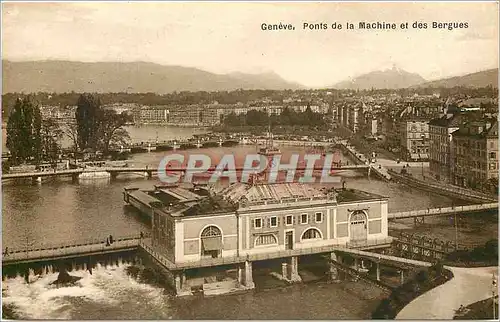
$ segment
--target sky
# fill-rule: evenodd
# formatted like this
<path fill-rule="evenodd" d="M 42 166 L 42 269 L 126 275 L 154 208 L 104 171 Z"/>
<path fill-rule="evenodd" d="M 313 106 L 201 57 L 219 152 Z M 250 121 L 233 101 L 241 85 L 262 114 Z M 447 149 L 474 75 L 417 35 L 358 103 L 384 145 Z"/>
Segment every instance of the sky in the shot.
<path fill-rule="evenodd" d="M 2 2 L 2 58 L 16 61 L 36 60 L 107 61 L 131 62 L 142 61 L 199 68 L 214 73 L 244 72 L 249 73 L 274 72 L 287 80 L 313 87 L 330 85 L 370 71 L 386 69 L 393 66 L 416 73 L 429 80 L 465 74 L 491 68 L 498 68 L 498 2 L 359 3 L 242 3 L 151 2 L 147 3 L 127 2 L 108 2 L 10 3 Z M 395 22 L 398 26 L 398 30 L 360 30 L 357 23 L 362 22 Z M 330 27 L 335 22 L 342 24 L 343 30 L 303 30 L 303 23 L 315 24 L 326 23 Z M 462 22 L 468 24 L 468 28 L 450 30 L 432 28 L 432 22 Z M 262 31 L 263 24 L 292 24 L 296 30 Z M 412 29 L 413 22 L 427 22 L 427 29 Z M 356 30 L 346 30 L 346 22 L 354 23 Z M 410 29 L 399 29 L 400 24 L 407 22 Z"/>

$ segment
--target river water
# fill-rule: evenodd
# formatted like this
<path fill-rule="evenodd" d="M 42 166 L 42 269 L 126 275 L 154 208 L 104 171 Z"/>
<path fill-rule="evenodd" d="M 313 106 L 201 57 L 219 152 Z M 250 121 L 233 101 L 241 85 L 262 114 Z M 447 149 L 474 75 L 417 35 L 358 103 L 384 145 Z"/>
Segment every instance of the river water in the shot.
<path fill-rule="evenodd" d="M 4 303 L 11 306 L 19 317 L 34 319 L 40 318 L 107 319 L 279 319 L 303 318 L 324 319 L 362 319 L 367 317 L 381 295 L 374 291 L 362 291 L 366 286 L 330 284 L 313 284 L 294 286 L 290 288 L 210 298 L 196 298 L 185 300 L 173 299 L 160 288 L 139 283 L 127 275 L 123 266 L 97 269 L 92 276 L 84 271 L 74 272 L 84 278 L 74 287 L 51 288 L 48 284 L 56 278 L 56 274 L 49 274 L 28 285 L 20 278 L 4 281 L 2 287 Z M 146 220 L 124 204 L 122 194 L 125 186 L 151 187 L 158 179 L 147 179 L 138 175 L 123 175 L 112 181 L 75 184 L 68 178 L 48 178 L 39 185 L 32 185 L 28 182 L 7 183 L 2 186 L 2 245 L 12 249 L 39 246 L 94 239 L 102 239 L 111 234 L 115 236 L 136 235 L 141 231 L 148 231 L 149 226 Z M 386 183 L 352 171 L 340 173 L 348 187 L 360 189 L 389 197 L 389 211 L 413 210 L 462 204 L 460 201 L 410 188 L 396 183 Z M 179 128 L 174 130 L 156 127 L 141 127 L 130 131 L 136 142 L 155 139 L 157 132 L 160 140 L 179 138 L 193 134 L 192 130 Z M 247 153 L 255 153 L 255 146 L 239 146 L 232 148 L 197 149 L 197 153 L 208 153 L 216 163 L 222 154 L 233 153 L 239 163 Z M 165 153 L 153 153 L 135 154 L 129 162 L 130 166 L 145 165 L 156 167 Z M 447 219 L 434 219 L 442 231 L 454 231 Z M 285 160 L 292 152 L 304 152 L 304 148 L 282 148 Z M 399 229 L 412 226 L 403 221 L 396 224 Z M 346 161 L 345 157 L 338 153 L 339 157 Z M 490 233 L 496 235 L 496 227 Z"/>

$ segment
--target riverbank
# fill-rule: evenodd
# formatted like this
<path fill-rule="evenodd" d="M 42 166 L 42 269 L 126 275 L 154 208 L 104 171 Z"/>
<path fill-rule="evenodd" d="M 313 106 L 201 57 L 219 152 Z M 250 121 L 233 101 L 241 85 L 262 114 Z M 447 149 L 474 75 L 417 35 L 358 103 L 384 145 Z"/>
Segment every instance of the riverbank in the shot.
<path fill-rule="evenodd" d="M 420 268 L 407 282 L 393 290 L 391 294 L 378 305 L 371 317 L 373 319 L 394 319 L 403 308 L 414 299 L 428 291 L 444 283 L 453 278 L 452 272 L 446 269 L 439 263 L 428 268 Z"/>
<path fill-rule="evenodd" d="M 491 288 L 492 274 L 498 272 L 498 267 L 468 268 L 459 268 L 446 266 L 445 268 L 451 271 L 454 277 L 449 281 L 423 294 L 412 301 L 400 311 L 396 318 L 397 319 L 425 320 L 429 319 L 452 320 L 456 311 L 462 305 L 466 306 L 472 303 L 488 298 L 491 294 Z"/>
<path fill-rule="evenodd" d="M 495 320 L 499 318 L 499 312 L 498 297 L 497 295 L 493 304 L 494 299 L 492 297 L 488 299 L 476 302 L 458 310 L 453 318 L 455 320 Z"/>

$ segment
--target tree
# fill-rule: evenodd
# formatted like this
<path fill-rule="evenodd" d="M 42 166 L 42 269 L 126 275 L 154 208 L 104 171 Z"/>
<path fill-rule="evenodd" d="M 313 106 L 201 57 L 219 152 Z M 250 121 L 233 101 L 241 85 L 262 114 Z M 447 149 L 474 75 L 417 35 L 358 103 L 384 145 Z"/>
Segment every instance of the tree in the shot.
<path fill-rule="evenodd" d="M 58 123 L 53 119 L 46 119 L 42 120 L 41 127 L 41 139 L 42 155 L 44 160 L 49 160 L 54 165 L 57 163 L 58 157 L 61 150 L 60 141 L 63 135 L 63 131 Z"/>
<path fill-rule="evenodd" d="M 75 153 L 79 151 L 79 147 L 78 130 L 78 124 L 75 122 L 71 122 L 73 123 L 68 123 L 64 126 L 63 131 L 64 134 L 70 139 L 73 144 L 73 150 Z"/>
<path fill-rule="evenodd" d="M 99 99 L 96 95 L 90 94 L 82 94 L 78 99 L 77 104 L 77 108 L 75 115 L 77 125 L 78 141 L 78 147 L 83 150 L 89 148 L 95 151 L 97 149 L 98 139 L 98 134 L 99 119 L 101 110 L 100 108 L 101 104 Z"/>
<path fill-rule="evenodd" d="M 38 162 L 41 160 L 41 115 L 39 107 L 32 102 L 29 96 L 21 99 L 17 99 L 10 114 L 7 126 L 7 140 L 6 145 L 11 154 L 13 164 L 17 164 L 29 161 L 33 158 Z"/>
<path fill-rule="evenodd" d="M 130 137 L 127 131 L 122 127 L 131 119 L 128 115 L 123 113 L 118 115 L 114 110 L 104 110 L 99 114 L 98 129 L 98 133 L 99 147 L 104 154 L 108 154 L 110 147 L 115 146 L 124 145 Z"/>

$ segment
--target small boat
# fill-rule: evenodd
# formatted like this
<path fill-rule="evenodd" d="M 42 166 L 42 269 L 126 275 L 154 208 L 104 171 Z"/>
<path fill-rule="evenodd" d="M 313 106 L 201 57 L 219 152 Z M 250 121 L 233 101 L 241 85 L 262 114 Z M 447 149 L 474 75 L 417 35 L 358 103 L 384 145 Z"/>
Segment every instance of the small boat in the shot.
<path fill-rule="evenodd" d="M 204 148 L 208 148 L 219 147 L 219 142 L 213 141 L 210 141 L 202 143 L 202 147 Z"/>
<path fill-rule="evenodd" d="M 231 147 L 235 146 L 239 144 L 239 141 L 231 140 L 227 140 L 223 142 L 222 141 L 222 146 L 225 147 Z"/>

